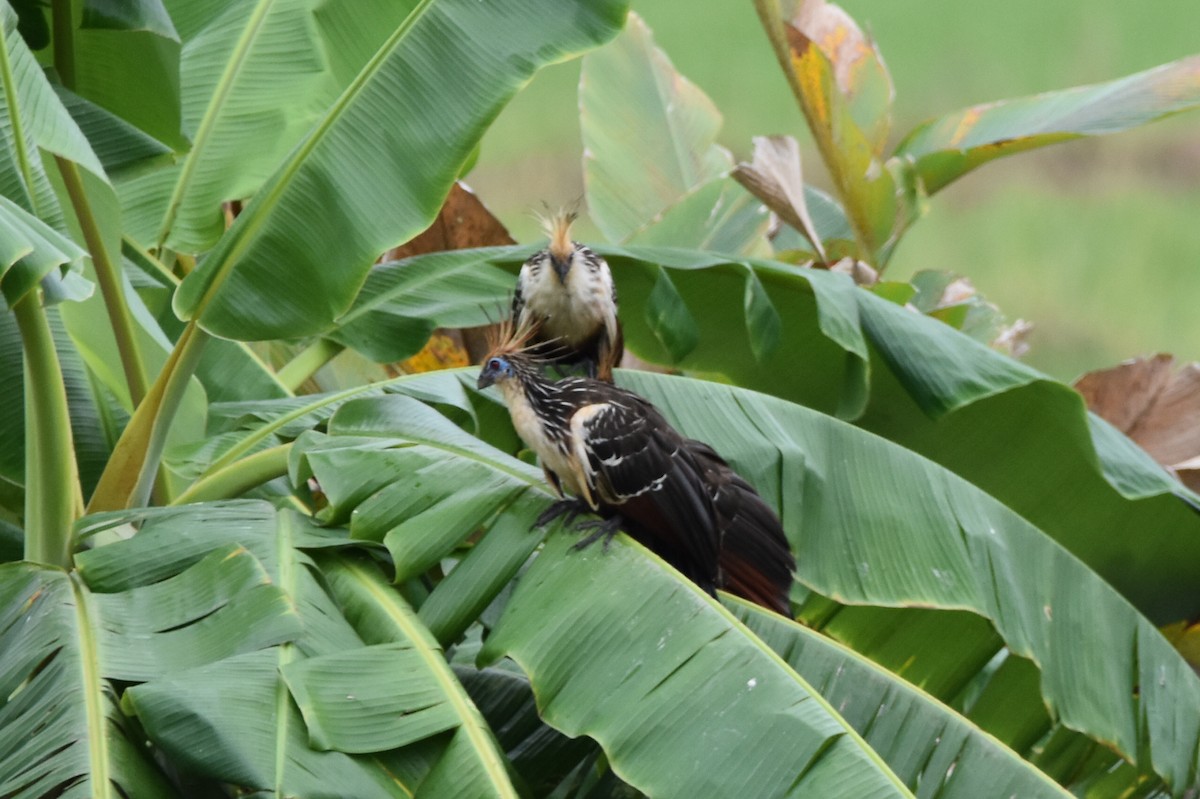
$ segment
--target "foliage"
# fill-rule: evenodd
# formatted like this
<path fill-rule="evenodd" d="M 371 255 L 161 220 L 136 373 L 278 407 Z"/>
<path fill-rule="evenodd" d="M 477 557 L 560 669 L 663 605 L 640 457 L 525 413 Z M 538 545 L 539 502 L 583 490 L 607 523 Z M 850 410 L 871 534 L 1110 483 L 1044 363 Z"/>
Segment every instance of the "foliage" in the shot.
<path fill-rule="evenodd" d="M 74 18 L 70 3 L 3 5 L 0 201 L 0 430 L 0 796 L 695 796 L 699 795 L 950 796 L 1184 795 L 1200 782 L 1200 680 L 1153 625 L 1196 617 L 1198 498 L 1082 405 L 1078 395 L 936 320 L 993 331 L 986 308 L 939 283 L 860 290 L 847 275 L 797 264 L 803 246 L 827 267 L 845 256 L 880 270 L 927 194 L 995 153 L 994 136 L 1029 135 L 1028 145 L 1146 120 L 1196 101 L 1153 94 L 1187 66 L 987 111 L 959 152 L 945 123 L 920 128 L 883 162 L 892 90 L 880 57 L 840 10 L 810 2 L 789 17 L 759 5 L 838 190 L 833 197 L 804 184 L 795 142 L 770 139 L 745 169 L 713 141 L 720 115 L 671 65 L 640 21 L 612 2 L 424 0 L 144 0 L 123 4 L 87 0 Z M 585 58 L 581 97 L 589 204 L 619 285 L 627 342 L 641 358 L 714 380 L 625 372 L 617 379 L 653 400 L 682 431 L 711 442 L 777 508 L 798 558 L 794 621 L 700 590 L 627 537 L 577 553 L 567 531 L 530 529 L 551 495 L 493 394 L 474 390 L 472 368 L 403 375 L 383 366 L 419 352 L 435 329 L 479 326 L 503 306 L 527 247 L 498 246 L 504 231 L 460 188 L 442 216 L 478 222 L 374 265 L 432 223 L 494 116 L 538 68 L 613 40 Z M 30 49 L 50 40 L 54 70 L 42 70 Z M 796 230 L 783 235 L 758 197 Z"/>

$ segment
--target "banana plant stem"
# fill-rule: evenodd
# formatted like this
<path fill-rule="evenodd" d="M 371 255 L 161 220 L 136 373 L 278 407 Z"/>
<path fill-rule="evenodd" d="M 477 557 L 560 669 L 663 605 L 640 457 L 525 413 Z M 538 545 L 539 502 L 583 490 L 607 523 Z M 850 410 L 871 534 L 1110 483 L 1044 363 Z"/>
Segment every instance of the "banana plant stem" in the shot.
<path fill-rule="evenodd" d="M 147 392 L 148 381 L 144 364 L 137 343 L 134 322 L 122 288 L 119 272 L 104 244 L 103 238 L 86 193 L 78 166 L 69 160 L 56 156 L 56 161 L 90 255 L 116 341 L 127 384 L 134 408 L 141 403 Z"/>
<path fill-rule="evenodd" d="M 164 368 L 167 378 L 164 385 L 162 402 L 154 419 L 145 457 L 138 476 L 138 481 L 128 501 L 127 507 L 140 507 L 147 503 L 158 472 L 168 432 L 190 380 L 196 369 L 209 336 L 192 321 L 185 329 L 177 343 L 173 356 Z"/>
<path fill-rule="evenodd" d="M 168 359 L 142 403 L 138 406 L 117 443 L 88 505 L 88 513 L 144 506 L 158 471 L 169 430 L 189 382 L 196 369 L 209 336 L 192 321 L 185 327 Z M 161 501 L 169 501 L 171 497 L 160 497 Z"/>
<path fill-rule="evenodd" d="M 277 372 L 277 378 L 280 383 L 293 392 L 323 366 L 344 350 L 344 346 L 329 339 L 320 338 L 300 352 Z"/>
<path fill-rule="evenodd" d="M 288 460 L 293 445 L 288 443 L 257 452 L 233 463 L 196 482 L 170 504 L 181 505 L 196 502 L 235 498 L 250 489 L 288 473 Z"/>
<path fill-rule="evenodd" d="M 63 85 L 69 89 L 75 89 L 74 44 L 74 30 L 71 0 L 51 0 L 54 55 L 54 66 Z"/>
<path fill-rule="evenodd" d="M 79 483 L 65 385 L 47 316 L 38 290 L 32 290 L 14 304 L 12 309 L 21 334 L 24 357 L 26 407 L 29 417 L 26 421 L 27 468 L 25 505 L 26 531 L 24 557 L 28 560 L 68 568 L 71 561 L 71 529 L 76 516 Z"/>

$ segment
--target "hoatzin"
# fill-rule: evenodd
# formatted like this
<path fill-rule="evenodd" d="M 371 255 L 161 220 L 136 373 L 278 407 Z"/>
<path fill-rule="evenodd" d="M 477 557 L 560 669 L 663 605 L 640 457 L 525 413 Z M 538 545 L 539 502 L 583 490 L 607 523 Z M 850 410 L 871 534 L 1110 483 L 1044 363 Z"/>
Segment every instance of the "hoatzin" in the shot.
<path fill-rule="evenodd" d="M 477 382 L 480 389 L 496 384 L 507 403 L 516 432 L 539 457 L 548 480 L 562 499 L 538 518 L 539 527 L 565 514 L 569 523 L 589 509 L 600 517 L 577 524 L 575 529 L 594 531 L 575 546 L 583 547 L 624 529 L 710 594 L 720 587 L 790 617 L 788 597 L 794 563 L 778 517 L 745 480 L 738 476 L 708 444 L 681 436 L 651 403 L 631 391 L 592 378 L 572 377 L 551 380 L 542 373 L 543 362 L 518 341 L 499 344 L 486 358 Z"/>
<path fill-rule="evenodd" d="M 549 244 L 526 261 L 520 270 L 512 305 L 512 323 L 519 329 L 532 330 L 530 343 L 538 354 L 560 365 L 582 365 L 589 376 L 611 381 L 613 369 L 623 354 L 623 337 L 617 315 L 617 296 L 608 264 L 585 245 L 570 240 L 570 228 L 576 217 L 574 213 L 562 212 L 546 220 Z"/>

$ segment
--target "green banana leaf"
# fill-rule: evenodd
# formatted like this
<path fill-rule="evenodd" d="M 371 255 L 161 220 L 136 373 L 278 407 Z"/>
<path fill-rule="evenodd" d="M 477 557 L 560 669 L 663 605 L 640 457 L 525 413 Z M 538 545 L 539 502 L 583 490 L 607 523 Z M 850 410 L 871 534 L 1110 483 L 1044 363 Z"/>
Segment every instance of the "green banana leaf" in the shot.
<path fill-rule="evenodd" d="M 479 409 L 497 411 L 493 403 L 484 403 L 479 407 L 453 374 L 448 373 L 430 374 L 410 390 L 404 381 L 389 381 L 346 389 L 339 392 L 278 399 L 216 403 L 210 406 L 209 436 L 193 445 L 180 448 L 173 453 L 173 466 L 182 473 L 199 476 L 208 476 L 235 463 L 239 458 L 293 441 L 303 433 L 326 422 L 341 405 L 356 397 L 371 396 L 390 391 L 412 391 L 413 396 L 436 405 L 469 421 L 477 434 L 485 434 L 492 426 L 483 426 L 478 417 Z"/>
<path fill-rule="evenodd" d="M 912 796 L 880 758 L 797 673 L 724 609 L 632 542 L 573 553 L 570 538 L 554 535 L 519 583 L 480 656 L 486 662 L 507 653 L 529 674 L 544 719 L 569 735 L 586 734 L 600 741 L 616 774 L 651 796 Z"/>
<path fill-rule="evenodd" d="M 948 661 L 967 656 L 981 661 L 962 668 L 961 685 L 989 661 L 1001 641 L 1042 668 L 1040 693 L 1057 718 L 1116 749 L 1177 787 L 1189 783 L 1200 731 L 1182 709 L 1200 694 L 1198 680 L 1155 629 L 1096 575 L 1028 523 L 974 487 L 915 454 L 799 406 L 727 386 L 625 372 L 620 379 L 651 398 L 687 433 L 710 441 L 778 508 L 798 553 L 799 575 L 806 585 L 846 603 L 972 611 L 948 614 L 981 628 L 982 636 L 938 635 L 942 612 L 907 610 L 931 616 L 922 636 L 904 641 L 912 658 L 914 640 L 927 650 L 936 643 Z M 522 476 L 533 486 L 539 482 L 533 469 L 497 459 L 494 449 L 460 431 L 452 422 L 418 412 L 408 396 L 357 399 L 342 406 L 329 423 L 329 437 L 306 435 L 293 453 L 293 479 L 315 474 L 327 493 L 330 518 L 349 518 L 351 509 L 365 518 L 364 525 L 403 556 L 416 551 L 423 566 L 452 555 L 476 526 L 488 527 L 479 510 L 486 498 L 512 509 L 536 500 L 532 513 L 544 505 L 528 494 L 493 493 L 493 486 Z M 439 460 L 467 458 L 473 470 L 488 467 L 469 482 L 471 494 L 396 511 L 405 487 L 447 470 L 429 471 Z M 389 390 L 428 395 L 445 374 L 395 380 Z M 416 510 L 439 520 L 437 525 L 411 525 L 406 513 Z M 1159 690 L 1150 693 L 1143 685 L 1149 673 L 1163 674 Z M 1137 638 L 1137 655 L 1113 643 Z M 1133 712 L 1133 687 L 1142 682 L 1138 712 Z M 871 630 L 891 629 L 876 621 Z M 416 568 L 403 563 L 402 576 Z"/>
<path fill-rule="evenodd" d="M 1121 434 L 1087 412 L 1079 395 L 1072 389 L 935 321 L 854 287 L 847 276 L 758 259 L 730 260 L 720 255 L 662 248 L 596 247 L 614 270 L 627 346 L 641 358 L 729 381 L 840 416 L 920 453 L 978 485 L 1067 547 L 1159 624 L 1190 617 L 1200 610 L 1194 586 L 1200 578 L 1200 520 L 1193 509 L 1200 501 Z M 485 248 L 413 258 L 396 264 L 394 270 L 420 269 L 423 291 L 438 296 L 451 290 L 453 276 L 494 264 L 515 271 L 527 248 Z M 380 314 L 401 295 L 378 292 L 354 305 Z M 409 304 L 389 325 L 394 329 L 423 313 Z M 424 269 L 437 263 L 445 282 Z M 507 295 L 498 292 L 490 305 L 504 304 Z M 365 316 L 352 309 L 347 317 L 355 322 Z M 1142 531 L 1135 542 L 1126 533 L 1131 529 Z"/>
<path fill-rule="evenodd" d="M 0 195 L 0 293 L 8 309 L 40 285 L 45 277 L 51 279 L 47 287 L 47 303 L 55 301 L 50 286 L 57 284 L 67 289 L 71 299 L 77 299 L 90 294 L 90 285 L 79 278 L 85 253 L 69 239 L 7 197 Z M 79 286 L 86 286 L 88 290 L 75 294 L 67 280 L 75 280 Z"/>
<path fill-rule="evenodd" d="M 1110 582 L 1159 625 L 1195 614 L 1200 605 L 1189 588 L 1200 575 L 1199 500 L 1128 439 L 1086 409 L 1081 397 L 1072 389 L 920 314 L 910 313 L 866 292 L 857 295 L 863 326 L 873 346 L 871 401 L 859 424 L 932 459 L 977 484 L 1047 532 Z M 1127 535 L 1131 528 L 1147 533 L 1134 544 Z"/>
<path fill-rule="evenodd" d="M 321 516 L 332 521 L 349 520 L 351 538 L 383 543 L 393 558 L 398 582 L 411 578 L 434 566 L 480 526 L 513 503 L 532 486 L 540 485 L 543 476 L 537 468 L 508 458 L 500 450 L 462 430 L 438 412 L 409 396 L 392 396 L 380 402 L 354 402 L 337 413 L 330 429 L 337 435 L 304 434 L 293 449 L 291 474 L 294 483 L 315 476 L 329 504 Z M 380 440 L 373 440 L 365 447 L 358 437 L 382 429 L 402 437 L 390 447 Z M 521 559 L 510 565 L 515 570 Z"/>
<path fill-rule="evenodd" d="M 184 318 L 196 317 L 211 333 L 240 340 L 298 336 L 322 331 L 348 307 L 379 253 L 417 234 L 432 218 L 479 136 L 504 104 L 540 65 L 560 60 L 614 35 L 626 10 L 620 2 L 569 4 L 537 0 L 497 5 L 460 0 L 422 0 L 406 17 L 376 22 L 391 33 L 349 85 L 255 195 L 227 234 L 183 283 L 175 297 L 175 309 Z"/>
<path fill-rule="evenodd" d="M 978 797 L 990 795 L 1030 797 L 1065 797 L 1071 795 L 991 736 L 954 711 L 892 673 L 810 629 L 738 599 L 725 598 L 725 604 L 735 616 L 781 656 L 828 700 L 920 797 Z"/>
<path fill-rule="evenodd" d="M 3 119 L 3 145 L 0 149 L 0 193 L 54 228 L 62 229 L 62 214 L 39 151 L 43 151 L 75 162 L 95 175 L 103 177 L 104 172 L 89 143 L 61 103 L 36 60 L 17 31 L 17 16 L 6 2 L 0 8 L 0 24 L 4 28 L 0 40 L 0 80 L 5 88 L 0 101 L 0 115 Z"/>
<path fill-rule="evenodd" d="M 564 795 L 555 792 L 579 789 L 583 780 L 580 773 L 595 762 L 600 750 L 596 743 L 585 736 L 569 738 L 543 722 L 538 714 L 535 698 L 527 676 L 508 660 L 495 667 L 476 669 L 473 663 L 482 642 L 468 641 L 456 647 L 452 665 L 455 674 L 489 724 L 514 767 L 523 777 L 532 793 L 539 796 Z"/>
<path fill-rule="evenodd" d="M 392 756 L 356 757 L 337 752 L 318 752 L 308 747 L 308 735 L 299 711 L 290 703 L 278 670 L 289 661 L 283 651 L 264 650 L 132 688 L 126 694 L 126 704 L 138 717 L 151 741 L 189 771 L 274 795 L 334 796 L 347 795 L 369 799 L 412 796 L 422 768 L 421 758 Z"/>
<path fill-rule="evenodd" d="M 416 260 L 393 261 L 373 267 L 350 309 L 338 319 L 337 328 L 329 334 L 331 339 L 366 355 L 380 364 L 404 360 L 421 350 L 436 327 L 462 328 L 482 325 L 510 315 L 508 296 L 515 287 L 510 273 L 491 265 L 455 258 L 452 253 L 435 253 Z"/>
<path fill-rule="evenodd" d="M 84 24 L 76 28 L 72 36 L 73 57 L 67 74 L 61 76 L 62 82 L 82 97 L 119 117 L 136 129 L 178 151 L 186 150 L 187 140 L 181 129 L 179 68 L 181 52 L 181 43 L 171 19 L 159 12 L 157 21 L 151 23 L 149 14 L 143 18 L 151 24 L 123 24 L 119 18 L 135 15 L 147 4 L 140 1 L 108 3 L 99 0 L 93 5 L 106 7 L 109 24 L 104 24 L 99 14 L 92 14 L 91 19 L 100 24 Z"/>
<path fill-rule="evenodd" d="M 966 173 L 991 160 L 1043 146 L 1082 137 L 1115 133 L 1200 106 L 1200 54 L 1107 82 L 974 106 L 927 122 L 910 132 L 897 148 L 894 157 L 912 163 L 927 193 L 933 194 Z"/>
<path fill-rule="evenodd" d="M 148 31 L 163 37 L 178 40 L 178 35 L 164 6 L 162 0 L 138 0 L 119 2 L 112 0 L 84 0 L 82 17 L 80 27 L 86 29 L 106 29 L 136 31 Z"/>
<path fill-rule="evenodd" d="M 687 393 L 669 390 L 667 378 L 626 372 L 621 381 L 656 402 L 685 432 L 708 441 L 778 506 L 797 555 L 798 574 L 806 585 L 841 603 L 964 609 L 989 619 L 1010 649 L 1040 665 L 1042 698 L 1063 723 L 1109 745 L 1145 769 L 1152 769 L 1177 790 L 1192 783 L 1200 744 L 1200 719 L 1182 708 L 1200 704 L 1200 682 L 1155 628 L 1095 573 L 1032 525 L 964 480 L 913 453 L 782 400 L 710 383 L 693 383 Z"/>
<path fill-rule="evenodd" d="M 84 797 L 151 796 L 170 796 L 166 782 L 144 755 L 132 729 L 114 705 L 114 690 L 105 678 L 98 643 L 93 639 L 94 611 L 87 603 L 88 589 L 61 571 L 21 562 L 0 566 L 0 675 L 4 698 L 0 705 L 0 790 L 6 796 L 32 799 L 49 795 Z"/>
<path fill-rule="evenodd" d="M 841 275 L 762 260 L 733 261 L 719 254 L 655 247 L 595 247 L 612 265 L 622 304 L 622 321 L 632 350 L 645 359 L 700 372 L 719 373 L 732 380 L 831 411 L 843 405 L 846 414 L 858 415 L 865 400 L 865 366 L 868 353 L 855 302 L 855 287 Z M 391 266 L 395 274 L 416 270 L 423 292 L 439 298 L 451 294 L 458 276 L 476 270 L 489 272 L 490 263 L 514 271 L 530 251 L 528 247 L 496 247 L 440 253 L 407 259 Z M 352 331 L 333 333 L 368 355 L 383 354 L 359 327 L 365 319 L 392 330 L 428 319 L 430 314 L 404 298 L 406 283 L 396 279 L 395 286 L 360 296 L 339 322 Z M 489 299 L 476 291 L 453 310 L 469 314 L 471 309 L 505 307 L 513 285 L 488 278 L 496 293 Z M 795 350 L 801 349 L 826 379 L 817 381 L 805 370 L 796 369 Z M 697 319 L 711 330 L 747 330 L 745 338 L 733 335 L 701 338 Z M 782 347 L 771 342 L 780 332 L 770 319 L 788 320 Z M 437 312 L 449 316 L 452 307 L 438 304 Z M 726 301 L 730 296 L 744 298 L 742 303 Z"/>
<path fill-rule="evenodd" d="M 765 237 L 770 220 L 758 202 L 729 177 L 735 165 L 730 153 L 715 142 L 723 119 L 709 98 L 675 69 L 667 55 L 655 46 L 651 32 L 639 16 L 631 13 L 624 30 L 612 43 L 584 56 L 579 87 L 580 121 L 584 147 L 584 175 L 589 216 L 611 242 L 649 244 L 670 242 L 685 246 L 741 254 L 766 254 L 771 251 Z"/>
<path fill-rule="evenodd" d="M 360 508 L 353 521 L 365 515 L 373 528 L 372 508 L 390 506 L 389 497 L 406 491 L 422 493 L 434 478 L 426 469 L 412 469 L 416 459 L 490 470 L 499 481 L 518 481 L 543 488 L 526 493 L 523 525 L 517 528 L 492 528 L 522 533 L 535 544 L 540 537 L 528 530 L 531 514 L 542 509 L 548 499 L 539 472 L 480 441 L 432 411 L 422 415 L 408 396 L 392 396 L 354 401 L 342 407 L 329 423 L 330 438 L 301 438 L 294 477 L 304 477 L 307 467 L 317 476 L 330 503 L 329 514 L 336 519 L 351 507 Z M 795 779 L 812 757 L 809 779 L 820 785 L 826 769 L 853 774 L 850 788 L 882 789 L 882 795 L 909 795 L 861 743 L 851 743 L 853 737 L 817 699 L 790 713 L 786 723 L 809 742 L 803 751 L 779 752 L 796 769 L 787 780 Z M 508 497 L 495 497 L 482 473 L 472 478 L 457 478 L 454 496 L 433 507 L 436 523 L 420 525 L 393 518 L 400 526 L 387 535 L 421 540 L 406 545 L 395 560 L 399 577 L 411 570 L 402 557 L 412 548 L 450 553 L 471 530 L 463 519 L 478 527 L 471 508 L 479 498 L 490 497 L 493 504 L 503 504 Z M 751 637 L 734 634 L 728 645 L 709 648 L 707 656 L 722 660 L 750 658 L 773 673 L 780 665 Z M 698 744 L 693 725 L 680 718 L 672 727 L 677 744 L 670 753 L 657 750 L 660 764 L 690 762 L 697 755 L 687 747 Z M 816 698 L 794 675 L 784 668 L 782 696 L 776 695 L 778 684 L 762 694 L 764 703 L 793 702 Z M 741 770 L 714 778 L 747 781 L 746 785 L 771 785 L 782 773 L 755 775 L 749 764 L 743 762 Z M 624 772 L 624 764 L 637 758 L 631 751 L 607 752 L 616 772 L 636 786 L 646 788 Z M 698 641 L 688 636 L 667 655 L 675 664 L 688 658 Z M 478 585 L 460 580 L 453 589 L 470 604 Z M 708 600 L 700 599 L 719 624 L 729 625 L 727 618 Z M 667 578 L 663 591 L 679 595 L 679 577 Z M 463 561 L 464 566 L 480 553 L 483 544 L 477 544 Z M 625 601 L 642 603 L 633 592 L 622 592 Z M 629 615 L 623 611 L 607 617 L 596 610 L 595 620 Z M 743 723 L 729 722 L 734 728 L 753 724 L 748 714 Z M 420 508 L 414 519 L 432 515 L 430 509 Z M 588 593 L 577 585 L 573 593 L 582 600 Z M 579 616 L 572 611 L 562 618 L 579 622 Z M 683 770 L 678 767 L 661 771 L 679 776 Z M 506 583 L 525 556 L 504 577 Z M 549 557 L 542 553 L 533 567 Z M 693 713 L 712 712 L 698 706 Z M 750 714 L 750 704 L 739 711 Z M 647 562 L 651 572 L 659 568 Z"/>
<path fill-rule="evenodd" d="M 255 556 L 294 605 L 304 630 L 291 645 L 232 657 L 135 686 L 126 693 L 125 705 L 145 727 L 148 736 L 176 761 L 205 776 L 253 789 L 278 788 L 306 795 L 327 795 L 331 788 L 355 796 L 517 795 L 507 775 L 507 764 L 430 634 L 370 561 L 325 554 L 315 563 L 298 548 L 343 546 L 349 541 L 333 532 L 320 531 L 293 513 L 280 513 L 261 502 L 234 502 L 98 516 L 86 532 L 92 536 L 119 522 L 142 518 L 146 522 L 135 538 L 102 547 L 80 558 L 86 576 L 115 588 L 191 560 L 206 546 L 244 547 Z M 442 697 L 442 711 L 398 717 L 384 705 L 396 693 L 412 698 L 415 692 Z M 392 657 L 401 650 L 386 645 L 398 629 L 404 632 L 409 662 L 401 669 Z M 349 706 L 354 718 L 338 725 L 338 714 Z M 448 739 L 436 733 L 453 727 L 462 733 Z M 411 732 L 399 738 L 391 731 L 397 723 Z M 289 685 L 297 701 L 286 700 Z M 136 544 L 140 558 L 128 557 Z"/>
<path fill-rule="evenodd" d="M 209 250 L 226 228 L 220 202 L 251 196 L 314 120 L 322 103 L 332 102 L 340 88 L 328 79 L 326 59 L 316 27 L 313 2 L 260 2 L 252 3 L 208 3 L 193 11 L 180 61 L 182 124 L 193 144 L 178 168 L 170 172 L 171 181 L 161 177 L 147 179 L 164 190 L 154 237 L 147 243 L 188 253 Z"/>
<path fill-rule="evenodd" d="M 85 518 L 82 535 L 98 539 L 129 523 L 141 524 L 137 535 L 81 553 L 77 560 L 84 579 L 113 591 L 125 591 L 130 585 L 157 580 L 184 565 L 203 561 L 216 546 L 259 564 L 260 588 L 277 594 L 293 626 L 285 644 L 265 649 L 243 648 L 242 653 L 183 670 L 172 670 L 126 690 L 121 708 L 140 723 L 147 737 L 175 763 L 197 775 L 254 790 L 272 790 L 301 795 L 321 795 L 332 786 L 361 797 L 409 796 L 432 755 L 420 746 L 408 753 L 386 752 L 364 757 L 312 750 L 304 721 L 279 674 L 281 667 L 304 658 L 362 647 L 362 642 L 325 589 L 312 561 L 299 546 L 326 546 L 334 537 L 329 533 L 316 534 L 308 521 L 292 512 L 279 512 L 264 502 L 240 501 L 102 514 Z"/>
<path fill-rule="evenodd" d="M 440 646 L 405 600 L 393 588 L 374 563 L 339 558 L 322 560 L 322 572 L 341 606 L 369 647 L 303 661 L 285 669 L 283 674 L 305 716 L 314 744 L 343 751 L 375 751 L 445 730 L 454 730 L 441 756 L 419 787 L 421 796 L 515 797 L 519 794 L 509 774 L 510 767 L 487 724 L 452 671 Z"/>
<path fill-rule="evenodd" d="M 269 581 L 258 560 L 238 545 L 215 546 L 209 542 L 205 551 L 186 561 L 176 559 L 163 568 L 119 582 L 110 578 L 142 554 L 134 538 L 118 553 L 135 559 L 117 565 L 104 547 L 87 553 L 75 575 L 23 562 L 0 565 L 0 652 L 0 680 L 5 698 L 0 704 L 0 775 L 0 786 L 5 796 L 38 797 L 47 795 L 113 797 L 170 795 L 163 776 L 145 755 L 135 726 L 116 708 L 114 679 L 126 682 L 156 679 L 294 638 L 300 631 L 298 620 L 284 594 Z"/>
<path fill-rule="evenodd" d="M 172 154 L 170 148 L 106 109 L 56 84 L 53 89 L 91 146 L 105 173 L 114 181 L 140 170 L 149 169 L 165 164 Z"/>

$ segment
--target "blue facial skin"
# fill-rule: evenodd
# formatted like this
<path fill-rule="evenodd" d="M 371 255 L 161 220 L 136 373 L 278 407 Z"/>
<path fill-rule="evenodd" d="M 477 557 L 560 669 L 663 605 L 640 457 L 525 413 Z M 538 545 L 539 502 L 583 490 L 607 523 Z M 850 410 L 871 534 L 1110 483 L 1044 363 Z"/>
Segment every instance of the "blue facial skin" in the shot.
<path fill-rule="evenodd" d="M 501 357 L 492 357 L 486 362 L 478 378 L 477 387 L 481 390 L 493 385 L 497 380 L 506 377 L 511 376 L 512 370 L 510 363 L 505 359 Z"/>

